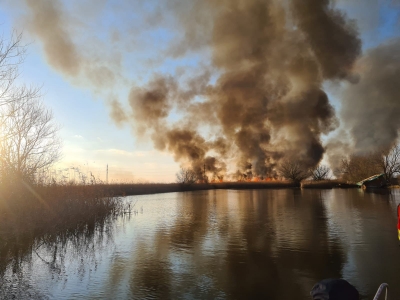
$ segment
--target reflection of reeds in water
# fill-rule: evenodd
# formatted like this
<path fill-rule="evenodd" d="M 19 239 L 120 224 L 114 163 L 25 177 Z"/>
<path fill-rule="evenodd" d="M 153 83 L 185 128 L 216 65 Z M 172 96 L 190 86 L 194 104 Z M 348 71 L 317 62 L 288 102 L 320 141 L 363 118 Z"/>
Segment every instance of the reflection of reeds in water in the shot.
<path fill-rule="evenodd" d="M 46 299 L 46 292 L 35 288 L 31 283 L 32 278 L 35 274 L 33 268 L 40 266 L 41 271 L 51 275 L 51 280 L 46 283 L 68 280 L 67 279 L 71 271 L 71 264 L 73 264 L 79 278 L 83 278 L 86 272 L 91 272 L 101 260 L 101 255 L 105 249 L 115 246 L 114 241 L 114 234 L 116 227 L 115 221 L 118 217 L 118 224 L 124 223 L 125 218 L 130 218 L 130 214 L 118 216 L 110 214 L 94 221 L 88 222 L 67 230 L 51 233 L 45 233 L 39 236 L 26 236 L 22 237 L 18 240 L 10 240 L 0 247 L 0 299 Z"/>

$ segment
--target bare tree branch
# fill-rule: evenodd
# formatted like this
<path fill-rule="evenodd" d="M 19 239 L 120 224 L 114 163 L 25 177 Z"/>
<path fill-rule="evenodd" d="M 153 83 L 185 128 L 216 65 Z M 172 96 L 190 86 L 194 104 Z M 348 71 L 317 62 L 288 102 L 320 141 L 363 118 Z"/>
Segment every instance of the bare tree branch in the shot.
<path fill-rule="evenodd" d="M 279 166 L 278 171 L 281 176 L 285 178 L 294 182 L 298 183 L 310 176 L 310 172 L 303 168 L 299 163 L 291 161 L 286 160 Z"/>
<path fill-rule="evenodd" d="M 10 176 L 17 176 L 30 181 L 34 180 L 35 175 L 39 170 L 50 166 L 60 158 L 61 152 L 61 142 L 57 135 L 60 128 L 53 121 L 53 116 L 51 111 L 45 107 L 41 101 L 37 98 L 37 92 L 35 89 L 31 98 L 19 98 L 4 105 L 0 111 L 0 173 L 2 180 Z"/>
<path fill-rule="evenodd" d="M 310 173 L 312 173 L 311 176 L 314 181 L 317 181 L 326 180 L 330 178 L 330 172 L 331 172 L 330 168 L 324 165 L 319 165 Z"/>
<path fill-rule="evenodd" d="M 377 164 L 377 157 L 376 153 L 371 153 L 363 155 L 353 155 L 348 158 L 343 158 L 341 164 L 340 168 L 334 172 L 344 180 L 351 182 L 357 182 L 364 179 L 377 174 L 382 173 L 381 169 Z"/>
<path fill-rule="evenodd" d="M 2 106 L 13 101 L 18 98 L 22 98 L 26 97 L 26 89 L 17 86 L 15 82 L 19 75 L 19 65 L 24 62 L 26 50 L 26 46 L 22 44 L 22 34 L 18 34 L 14 32 L 8 40 L 3 37 L 0 37 L 0 106 Z"/>
<path fill-rule="evenodd" d="M 176 179 L 177 183 L 186 184 L 192 184 L 197 182 L 198 181 L 198 177 L 196 173 L 192 170 L 191 169 L 181 168 L 179 172 L 177 173 L 176 174 Z"/>
<path fill-rule="evenodd" d="M 384 150 L 378 151 L 375 155 L 375 163 L 380 170 L 381 172 L 385 174 L 385 178 L 387 182 L 390 182 L 392 178 L 396 175 L 400 174 L 400 149 L 399 145 L 396 145 L 389 150 L 390 151 Z"/>

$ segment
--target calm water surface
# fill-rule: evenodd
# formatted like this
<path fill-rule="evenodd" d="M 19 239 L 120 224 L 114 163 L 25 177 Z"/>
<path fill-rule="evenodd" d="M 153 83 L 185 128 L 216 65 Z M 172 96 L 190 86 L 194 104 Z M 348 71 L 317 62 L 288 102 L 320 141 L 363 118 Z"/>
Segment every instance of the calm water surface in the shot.
<path fill-rule="evenodd" d="M 135 196 L 126 199 L 137 203 L 138 214 L 122 217 L 105 226 L 93 229 L 93 234 L 77 236 L 60 242 L 34 245 L 21 257 L 0 263 L 0 299 L 241 299 L 310 299 L 309 293 L 314 283 L 326 277 L 342 277 L 354 284 L 365 299 L 372 299 L 380 283 L 389 282 L 392 299 L 400 299 L 400 248 L 397 240 L 396 217 L 396 207 L 400 200 L 400 192 L 394 191 L 390 194 L 367 193 L 357 189 L 345 190 L 250 190 L 242 191 L 226 190 Z"/>

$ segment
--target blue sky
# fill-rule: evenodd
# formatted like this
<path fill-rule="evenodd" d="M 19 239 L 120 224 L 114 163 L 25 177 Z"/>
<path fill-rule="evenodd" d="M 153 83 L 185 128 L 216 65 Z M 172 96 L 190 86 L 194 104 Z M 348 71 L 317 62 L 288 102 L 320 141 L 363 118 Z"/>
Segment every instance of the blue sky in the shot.
<path fill-rule="evenodd" d="M 47 106 L 53 110 L 55 118 L 62 127 L 60 134 L 64 145 L 63 158 L 55 168 L 79 167 L 86 172 L 91 171 L 97 176 L 104 180 L 106 165 L 109 165 L 110 180 L 121 181 L 138 181 L 166 182 L 174 181 L 175 175 L 179 168 L 179 164 L 173 161 L 172 155 L 154 150 L 151 143 L 137 140 L 132 133 L 132 128 L 127 125 L 121 128 L 115 125 L 109 116 L 109 107 L 105 104 L 110 93 L 122 99 L 127 99 L 130 84 L 117 84 L 107 91 L 97 91 L 81 82 L 74 80 L 52 68 L 47 61 L 40 43 L 25 27 L 19 6 L 9 0 L 0 6 L 1 31 L 6 38 L 14 28 L 24 31 L 25 41 L 29 43 L 27 57 L 21 68 L 21 76 L 18 80 L 25 83 L 42 86 L 43 99 Z M 115 48 L 123 49 L 122 53 L 119 72 L 131 82 L 139 86 L 147 82 L 153 73 L 175 73 L 178 68 L 194 70 L 198 64 L 207 63 L 210 57 L 206 50 L 189 54 L 179 58 L 169 58 L 154 60 L 167 50 L 171 40 L 176 37 L 170 26 L 162 26 L 171 22 L 168 15 L 157 19 L 157 1 L 136 1 L 136 10 L 127 10 L 120 0 L 111 1 L 101 0 L 94 8 L 87 3 L 76 1 L 63 1 L 64 6 L 73 9 L 80 4 L 80 11 L 76 11 L 75 22 L 69 29 L 77 33 L 76 38 L 81 41 L 87 41 L 88 56 L 93 51 L 105 51 L 105 56 L 114 55 L 116 50 L 111 46 L 106 49 L 98 49 L 101 43 L 107 43 L 111 36 L 116 40 Z M 399 6 L 393 5 L 393 1 L 351 1 L 337 0 L 338 6 L 346 11 L 351 18 L 357 19 L 360 29 L 364 51 L 400 34 Z M 327 88 L 335 108 L 339 109 L 340 103 L 334 90 L 327 83 Z M 145 26 L 149 19 L 156 23 L 160 23 L 156 26 Z"/>

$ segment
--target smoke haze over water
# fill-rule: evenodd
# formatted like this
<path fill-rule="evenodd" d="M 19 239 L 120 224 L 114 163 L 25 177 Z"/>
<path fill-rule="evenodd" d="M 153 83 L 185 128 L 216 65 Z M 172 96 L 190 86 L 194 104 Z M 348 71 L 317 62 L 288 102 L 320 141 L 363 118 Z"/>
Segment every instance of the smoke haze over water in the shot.
<path fill-rule="evenodd" d="M 155 72 L 145 85 L 131 84 L 128 99 L 111 99 L 111 116 L 117 124 L 132 124 L 136 136 L 151 139 L 156 149 L 171 152 L 177 162 L 189 165 L 200 174 L 204 167 L 209 174 L 225 173 L 228 165 L 233 162 L 242 173 L 251 165 L 252 173 L 263 176 L 275 175 L 275 166 L 282 160 L 294 160 L 309 168 L 316 166 L 327 150 L 332 164 L 336 164 L 338 156 L 395 143 L 398 137 L 400 107 L 398 93 L 400 77 L 400 42 L 395 40 L 361 54 L 361 43 L 356 22 L 334 6 L 336 1 L 320 0 L 191 0 L 169 0 L 148 12 L 144 26 L 158 28 L 166 27 L 174 36 L 154 60 L 179 59 L 196 52 L 210 58 L 197 66 L 196 72 L 175 71 L 170 74 Z M 67 77 L 82 77 L 96 89 L 109 88 L 117 81 L 129 82 L 128 76 L 122 76 L 123 54 L 132 48 L 128 42 L 132 37 L 115 31 L 100 44 L 106 46 L 100 50 L 74 38 L 73 15 L 60 1 L 40 0 L 21 0 L 20 4 L 27 12 L 21 17 L 29 27 L 29 32 L 39 39 L 49 64 Z M 344 87 L 342 94 L 342 111 L 337 115 L 322 84 L 330 80 Z M 339 129 L 350 133 L 345 141 L 338 135 L 324 146 L 321 137 Z M 128 1 L 118 1 L 120 10 L 114 9 L 114 13 L 129 7 Z M 105 1 L 97 7 L 107 7 Z"/>

